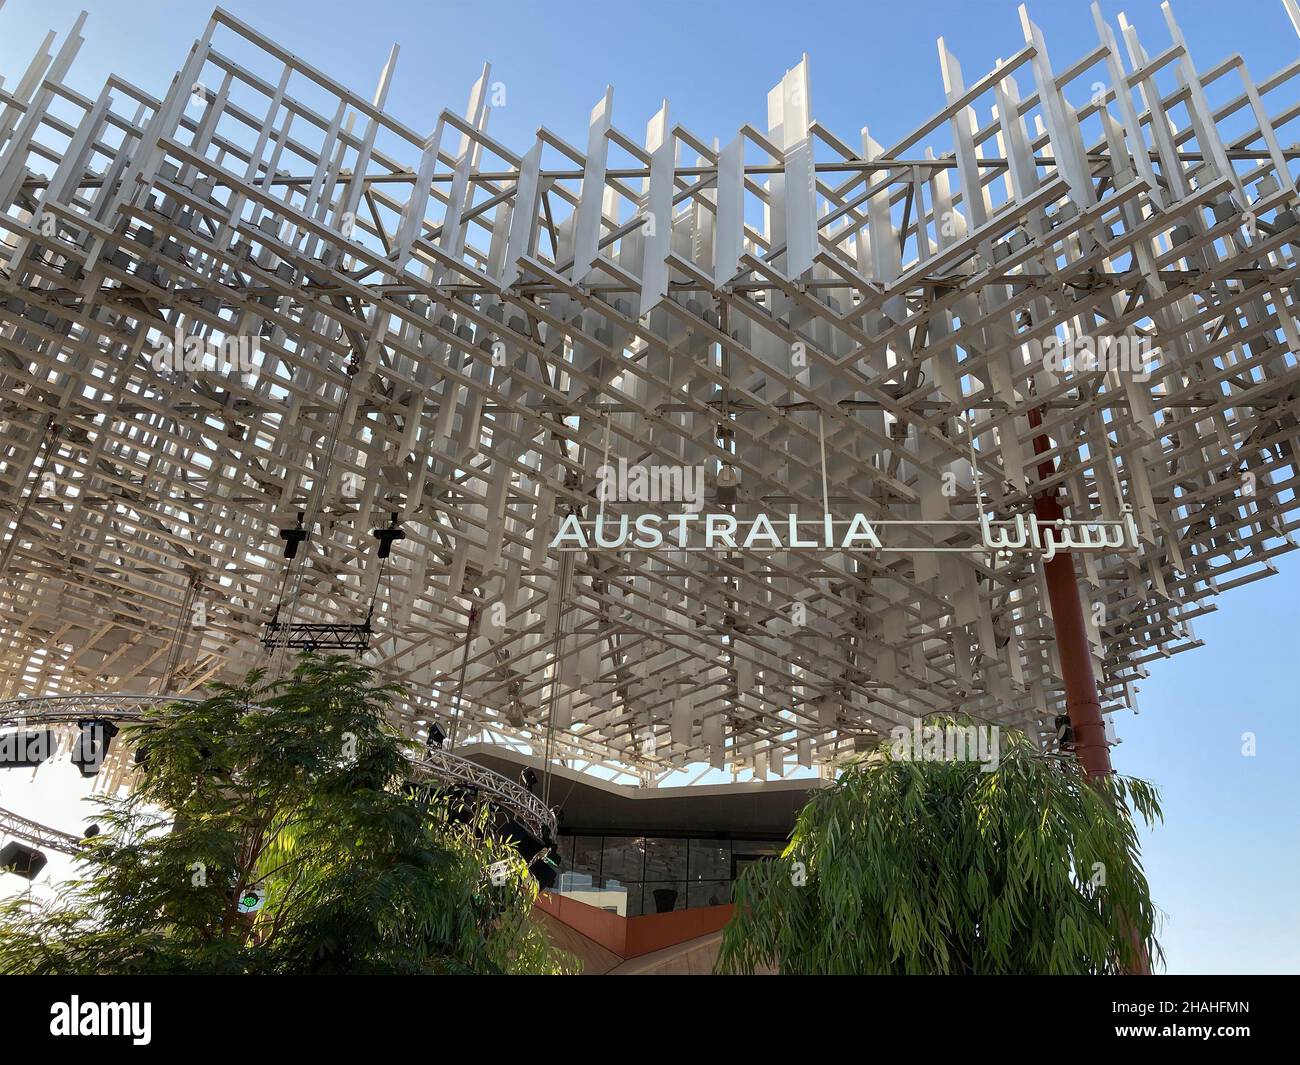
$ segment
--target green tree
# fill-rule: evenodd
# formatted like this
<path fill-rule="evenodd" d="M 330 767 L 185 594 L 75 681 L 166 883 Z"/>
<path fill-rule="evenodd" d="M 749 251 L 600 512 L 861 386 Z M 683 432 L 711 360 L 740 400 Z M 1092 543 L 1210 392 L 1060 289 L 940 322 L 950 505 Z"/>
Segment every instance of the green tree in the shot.
<path fill-rule="evenodd" d="M 0 973 L 558 973 L 572 970 L 574 960 L 551 947 L 530 915 L 537 888 L 514 847 L 491 831 L 489 811 L 406 783 L 408 744 L 387 721 L 396 687 L 376 684 L 373 671 L 342 658 L 302 657 L 290 678 L 268 685 L 257 671 L 238 686 L 217 685 L 201 703 L 177 702 L 158 709 L 121 736 L 137 750 L 138 780 L 128 797 L 101 799 L 103 833 L 86 844 L 81 877 L 53 904 L 33 904 L 18 896 L 0 907 Z M 262 891 L 262 908 L 246 914 L 240 904 Z M 504 882 L 490 875 L 490 865 L 509 862 Z"/>
<path fill-rule="evenodd" d="M 1135 966 L 1135 940 L 1144 944 L 1153 963 L 1162 956 L 1154 935 L 1155 913 L 1142 870 L 1131 806 L 1150 824 L 1161 817 L 1156 789 L 1145 781 L 1117 776 L 1088 781 L 1073 758 L 1040 754 L 1022 732 L 1000 733 L 1000 760 L 991 773 L 974 760 L 911 761 L 886 745 L 847 766 L 832 786 L 815 792 L 798 818 L 790 843 L 779 859 L 753 865 L 736 881 L 736 914 L 725 930 L 718 971 L 745 974 L 767 966 L 789 974 L 1086 974 L 1123 972 Z"/>

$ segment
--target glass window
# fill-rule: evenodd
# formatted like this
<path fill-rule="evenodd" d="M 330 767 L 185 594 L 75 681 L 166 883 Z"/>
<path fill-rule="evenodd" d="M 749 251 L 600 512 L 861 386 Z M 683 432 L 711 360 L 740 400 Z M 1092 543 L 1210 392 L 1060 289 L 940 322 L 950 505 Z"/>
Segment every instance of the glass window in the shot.
<path fill-rule="evenodd" d="M 575 836 L 573 840 L 573 846 L 568 871 L 589 876 L 594 882 L 600 875 L 602 838 L 598 836 Z"/>
<path fill-rule="evenodd" d="M 645 881 L 678 881 L 686 879 L 687 841 L 680 839 L 650 838 L 645 841 L 646 860 L 645 865 Z"/>
<path fill-rule="evenodd" d="M 695 908 L 722 905 L 731 903 L 731 880 L 719 880 L 717 881 L 690 881 L 688 888 L 688 908 Z"/>
<path fill-rule="evenodd" d="M 784 850 L 784 840 L 741 840 L 622 836 L 563 836 L 559 842 L 563 868 L 555 889 L 591 905 L 629 917 L 730 904 L 734 877 L 750 863 L 769 859 Z"/>
<path fill-rule="evenodd" d="M 606 878 L 595 898 L 595 905 L 627 917 L 639 916 L 641 912 L 642 885 L 640 883 L 626 884 L 612 878 Z"/>
<path fill-rule="evenodd" d="M 731 873 L 731 842 L 727 840 L 691 840 L 689 846 L 689 877 L 692 881 L 729 879 Z"/>
<path fill-rule="evenodd" d="M 745 869 L 754 862 L 771 860 L 779 856 L 787 845 L 780 841 L 737 841 L 733 844 L 733 876 L 738 879 Z"/>
<path fill-rule="evenodd" d="M 643 905 L 645 913 L 663 913 L 686 909 L 687 902 L 686 881 L 648 881 L 645 885 Z"/>
<path fill-rule="evenodd" d="M 644 877 L 644 869 L 646 845 L 645 839 L 638 837 L 625 837 L 607 836 L 604 841 L 602 876 L 608 880 L 612 878 L 625 884 L 640 883 Z"/>

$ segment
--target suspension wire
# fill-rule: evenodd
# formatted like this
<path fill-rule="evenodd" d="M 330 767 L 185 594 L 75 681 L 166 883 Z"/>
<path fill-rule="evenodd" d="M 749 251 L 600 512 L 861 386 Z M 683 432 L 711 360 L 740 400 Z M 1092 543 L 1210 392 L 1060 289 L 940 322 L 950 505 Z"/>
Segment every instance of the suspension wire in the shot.
<path fill-rule="evenodd" d="M 976 458 L 975 439 L 976 435 L 974 426 L 975 412 L 973 408 L 967 408 L 966 416 L 968 435 L 968 447 L 970 455 L 969 461 L 972 469 L 973 486 L 975 490 L 975 502 L 977 510 L 977 515 L 981 520 L 985 516 L 983 503 L 982 484 Z"/>
<path fill-rule="evenodd" d="M 825 443 L 824 419 L 822 414 L 819 410 L 818 415 L 819 438 L 821 469 L 822 493 L 823 497 L 824 517 L 828 517 L 830 513 Z"/>
<path fill-rule="evenodd" d="M 610 441 L 610 416 L 607 411 L 605 415 L 605 428 L 602 458 L 602 468 L 608 471 L 608 461 Z M 600 496 L 598 500 L 598 518 L 603 519 L 606 498 L 609 493 L 608 484 L 604 483 L 598 489 Z"/>
<path fill-rule="evenodd" d="M 382 586 L 389 559 L 387 557 L 380 559 L 380 566 L 374 589 L 368 607 L 366 620 L 368 627 L 373 617 L 376 603 L 380 590 Z"/>
<path fill-rule="evenodd" d="M 28 488 L 16 518 L 12 536 L 0 559 L 0 578 L 6 573 L 21 537 L 28 513 L 37 495 L 37 487 L 43 478 L 38 477 Z M 57 440 L 62 431 L 62 427 L 56 423 L 54 415 L 49 415 L 37 455 L 41 462 L 41 472 L 43 476 L 51 464 L 50 450 Z"/>
<path fill-rule="evenodd" d="M 560 666 L 566 614 L 565 606 L 571 591 L 571 584 L 575 563 L 576 552 L 561 552 L 556 601 L 557 616 L 556 631 L 553 647 L 552 680 L 549 699 L 544 762 L 543 803 L 549 808 L 552 774 L 551 764 L 554 735 L 554 718 L 560 683 Z"/>
<path fill-rule="evenodd" d="M 343 413 L 346 409 L 359 367 L 359 361 L 354 350 L 349 356 L 345 369 L 348 380 L 335 408 L 329 441 L 322 464 L 318 472 L 312 495 L 303 512 L 303 525 L 309 536 L 301 545 L 301 555 L 289 560 L 275 614 L 277 620 L 286 600 L 285 595 L 288 588 L 288 615 L 273 646 L 268 672 L 271 681 L 278 679 L 282 671 L 292 625 L 297 612 L 303 574 L 305 570 L 311 531 L 323 499 L 339 437 Z"/>
<path fill-rule="evenodd" d="M 174 675 L 179 667 L 181 654 L 188 638 L 193 621 L 193 605 L 201 585 L 199 573 L 195 570 L 191 570 L 190 576 L 173 632 L 165 668 L 160 678 L 157 694 L 165 694 L 171 686 Z"/>
<path fill-rule="evenodd" d="M 464 689 L 469 652 L 474 638 L 478 616 L 478 605 L 471 605 L 467 621 L 466 635 L 459 670 L 458 682 L 448 740 L 448 751 L 455 748 L 463 703 Z"/>
<path fill-rule="evenodd" d="M 544 803 L 549 804 L 551 776 L 550 768 L 551 758 L 551 747 L 553 735 L 553 720 L 555 685 L 553 685 L 548 716 L 548 733 L 544 771 Z M 610 442 L 610 415 L 607 411 L 604 416 L 605 428 L 602 452 L 602 466 L 608 469 Z M 598 500 L 598 517 L 603 520 L 607 491 L 602 491 Z M 577 781 L 571 783 L 564 799 L 559 805 L 561 809 L 566 804 Z M 616 644 L 611 634 L 611 649 L 616 650 Z M 558 646 L 556 656 L 556 667 L 558 676 Z M 565 559 L 563 555 L 561 561 L 562 566 Z M 557 623 L 557 636 L 560 627 Z"/>

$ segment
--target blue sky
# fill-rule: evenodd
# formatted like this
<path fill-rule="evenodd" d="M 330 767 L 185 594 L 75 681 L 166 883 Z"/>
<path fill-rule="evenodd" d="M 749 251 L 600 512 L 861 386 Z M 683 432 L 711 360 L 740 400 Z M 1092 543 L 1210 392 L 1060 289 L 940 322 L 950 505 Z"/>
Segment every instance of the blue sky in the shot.
<path fill-rule="evenodd" d="M 1300 972 L 1300 773 L 1300 685 L 1294 676 L 1300 627 L 1300 556 L 1281 559 L 1279 575 L 1226 593 L 1217 612 L 1194 623 L 1196 634 L 1206 645 L 1152 665 L 1139 697 L 1140 716 L 1120 715 L 1117 724 L 1122 743 L 1111 752 L 1117 770 L 1156 782 L 1162 789 L 1166 821 L 1144 837 L 1144 857 L 1155 901 L 1167 915 L 1163 938 L 1171 972 Z M 1242 754 L 1244 732 L 1254 732 L 1257 752 L 1252 758 Z"/>
<path fill-rule="evenodd" d="M 742 122 L 763 123 L 767 90 L 806 52 L 811 56 L 813 116 L 851 144 L 863 126 L 887 146 L 940 110 L 944 99 L 934 38 L 943 34 L 971 81 L 1024 44 L 1014 2 L 916 0 L 906 3 L 657 0 L 653 3 L 430 2 L 309 0 L 227 0 L 226 8 L 347 86 L 369 95 L 394 40 L 402 46 L 388 109 L 417 131 L 431 130 L 440 108 L 461 107 L 485 59 L 506 89 L 506 106 L 493 109 L 490 131 L 507 145 L 523 151 L 541 124 L 576 144 L 585 143 L 587 115 L 608 84 L 615 85 L 614 121 L 637 133 L 667 97 L 671 118 L 707 138 L 729 139 Z M 1298 657 L 1300 559 L 1282 559 L 1280 576 L 1228 593 L 1219 611 L 1195 624 L 1207 647 L 1153 665 L 1140 697 L 1141 715 L 1120 718 L 1116 768 L 1155 781 L 1164 789 L 1166 823 L 1146 839 L 1145 857 L 1157 903 L 1169 914 L 1164 933 L 1170 972 L 1300 972 L 1300 683 L 1288 677 Z M 110 70 L 160 95 L 209 15 L 207 3 L 140 0 L 85 0 L 91 17 L 71 81 L 84 91 L 97 90 Z M 1279 0 L 1179 0 L 1174 7 L 1199 69 L 1239 51 L 1257 79 L 1295 59 L 1298 41 Z M 68 30 L 82 5 L 64 0 L 8 0 L 0 14 L 0 70 L 12 86 L 46 29 Z M 1084 0 L 1031 3 L 1059 71 L 1098 42 Z M 1168 45 L 1168 34 L 1157 2 L 1101 5 L 1109 20 L 1124 9 L 1153 55 Z M 1257 755 L 1241 755 L 1244 731 L 1257 734 Z"/>

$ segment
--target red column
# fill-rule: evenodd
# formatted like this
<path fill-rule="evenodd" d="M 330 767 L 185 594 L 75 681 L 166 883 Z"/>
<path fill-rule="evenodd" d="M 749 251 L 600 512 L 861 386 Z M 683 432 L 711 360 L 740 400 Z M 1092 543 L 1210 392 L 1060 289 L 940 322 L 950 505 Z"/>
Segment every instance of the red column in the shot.
<path fill-rule="evenodd" d="M 1067 711 L 1074 736 L 1075 754 L 1087 777 L 1101 777 L 1113 773 L 1081 601 L 1072 556 L 1068 552 L 1056 554 L 1044 567 L 1058 651 L 1066 695 Z M 1034 501 L 1035 514 L 1040 522 L 1064 520 L 1064 511 L 1055 488 L 1036 494 Z M 1150 975 L 1150 965 L 1144 946 L 1138 941 L 1136 931 L 1130 927 L 1130 936 L 1138 956 L 1132 975 Z M 1038 464 L 1039 480 L 1046 480 L 1055 473 L 1055 461 L 1049 458 Z M 1035 455 L 1041 455 L 1050 450 L 1050 443 L 1045 433 L 1034 436 Z M 1032 408 L 1028 413 L 1030 428 L 1038 428 L 1043 424 L 1040 409 Z"/>
<path fill-rule="evenodd" d="M 1076 756 L 1087 776 L 1106 775 L 1113 773 L 1084 618 L 1072 556 L 1064 551 L 1055 555 L 1045 566 L 1045 574 L 1066 695 L 1067 711 L 1073 732 Z M 1040 522 L 1055 522 L 1064 518 L 1064 511 L 1054 488 L 1035 496 L 1035 514 Z M 1038 464 L 1039 480 L 1050 478 L 1055 472 L 1055 461 L 1047 459 Z M 1051 449 L 1046 434 L 1034 436 L 1035 453 L 1041 455 Z M 1041 412 L 1035 407 L 1029 411 L 1029 425 L 1035 429 L 1041 425 Z"/>

